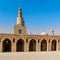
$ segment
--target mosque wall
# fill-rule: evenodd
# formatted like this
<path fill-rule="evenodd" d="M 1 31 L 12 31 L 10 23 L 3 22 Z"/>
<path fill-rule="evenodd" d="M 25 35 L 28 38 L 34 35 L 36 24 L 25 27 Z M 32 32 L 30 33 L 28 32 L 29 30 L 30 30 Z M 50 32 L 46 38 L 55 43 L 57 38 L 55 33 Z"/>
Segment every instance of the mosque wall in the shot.
<path fill-rule="evenodd" d="M 0 34 L 0 52 L 34 52 L 34 51 L 38 52 L 43 51 L 60 51 L 60 36 L 52 36 L 46 35 L 48 36 L 44 35 L 23 35 L 9 34 Z"/>

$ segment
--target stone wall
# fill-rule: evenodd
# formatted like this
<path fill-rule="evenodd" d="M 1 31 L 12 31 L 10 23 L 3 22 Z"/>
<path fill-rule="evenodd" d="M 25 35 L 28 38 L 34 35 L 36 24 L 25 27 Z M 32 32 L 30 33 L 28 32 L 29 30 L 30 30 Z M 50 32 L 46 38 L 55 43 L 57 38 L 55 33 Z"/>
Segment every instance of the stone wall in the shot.
<path fill-rule="evenodd" d="M 17 49 L 16 45 L 18 40 L 21 39 L 24 41 L 24 52 L 29 52 L 29 45 L 31 40 L 35 40 L 36 42 L 36 52 L 41 51 L 41 44 L 42 40 L 46 40 L 47 44 L 47 50 L 45 51 L 51 51 L 52 41 L 55 40 L 56 42 L 56 51 L 60 51 L 60 36 L 54 36 L 44 35 L 46 36 L 38 35 L 24 35 L 10 34 L 0 34 L 0 52 L 2 52 L 3 48 L 3 41 L 7 39 L 9 39 L 11 42 L 11 52 L 16 52 L 16 47 Z M 42 46 L 42 48 L 43 48 L 43 47 Z"/>

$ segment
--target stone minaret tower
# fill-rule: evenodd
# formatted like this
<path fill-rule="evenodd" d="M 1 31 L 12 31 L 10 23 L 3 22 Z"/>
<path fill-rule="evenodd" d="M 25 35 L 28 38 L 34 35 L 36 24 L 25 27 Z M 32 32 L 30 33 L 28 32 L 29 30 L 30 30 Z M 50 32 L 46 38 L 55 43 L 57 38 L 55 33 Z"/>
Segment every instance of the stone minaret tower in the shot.
<path fill-rule="evenodd" d="M 25 35 L 26 34 L 26 30 L 23 18 L 22 17 L 22 9 L 19 8 L 18 11 L 17 23 L 14 28 L 14 34 L 18 34 Z"/>

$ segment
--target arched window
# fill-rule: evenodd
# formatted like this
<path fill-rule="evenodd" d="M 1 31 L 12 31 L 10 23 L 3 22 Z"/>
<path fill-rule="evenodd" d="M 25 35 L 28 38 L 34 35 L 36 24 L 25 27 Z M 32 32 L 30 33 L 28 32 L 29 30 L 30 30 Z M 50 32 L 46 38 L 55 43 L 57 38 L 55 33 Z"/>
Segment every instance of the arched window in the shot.
<path fill-rule="evenodd" d="M 2 49 L 3 52 L 11 52 L 11 41 L 9 39 L 5 39 L 3 42 Z"/>
<path fill-rule="evenodd" d="M 36 51 L 36 41 L 33 39 L 32 39 L 29 44 L 29 51 Z"/>
<path fill-rule="evenodd" d="M 19 39 L 16 44 L 16 51 L 19 52 L 23 52 L 24 50 L 24 41 L 21 39 Z"/>
<path fill-rule="evenodd" d="M 42 40 L 41 45 L 41 51 L 47 51 L 47 42 L 44 38 L 44 40 Z"/>
<path fill-rule="evenodd" d="M 51 51 L 56 51 L 56 44 L 57 44 L 55 39 L 54 41 L 53 39 L 51 46 Z"/>

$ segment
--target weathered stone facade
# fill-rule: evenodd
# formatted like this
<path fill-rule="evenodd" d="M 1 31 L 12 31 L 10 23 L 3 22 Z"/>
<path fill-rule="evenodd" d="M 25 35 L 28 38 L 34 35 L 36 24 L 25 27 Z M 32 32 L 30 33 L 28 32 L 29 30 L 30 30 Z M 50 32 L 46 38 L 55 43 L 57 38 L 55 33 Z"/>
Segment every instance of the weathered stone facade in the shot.
<path fill-rule="evenodd" d="M 14 30 L 14 34 L 0 34 L 0 52 L 25 52 L 34 51 L 38 52 L 43 51 L 60 51 L 60 36 L 56 36 L 46 35 L 30 35 L 32 34 L 28 35 L 26 32 L 26 28 L 24 24 L 24 21 L 23 21 L 21 9 L 19 9 L 18 12 L 17 24 L 15 25 Z"/>

